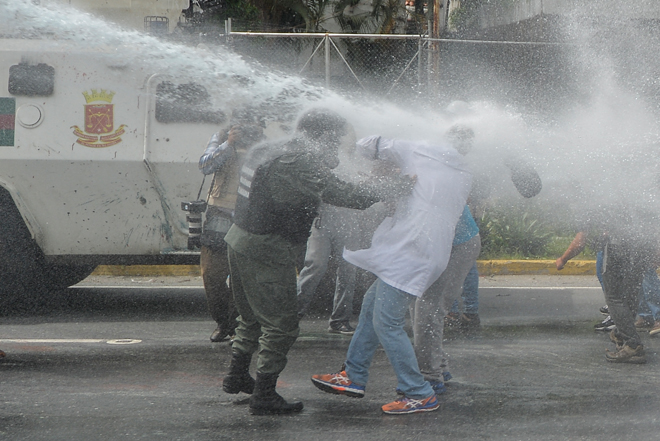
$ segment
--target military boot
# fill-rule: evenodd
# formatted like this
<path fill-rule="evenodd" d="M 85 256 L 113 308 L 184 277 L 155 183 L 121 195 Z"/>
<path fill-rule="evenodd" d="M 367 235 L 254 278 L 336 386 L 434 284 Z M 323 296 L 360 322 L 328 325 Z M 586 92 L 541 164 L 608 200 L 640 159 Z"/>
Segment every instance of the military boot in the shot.
<path fill-rule="evenodd" d="M 252 394 L 255 386 L 255 380 L 249 375 L 249 368 L 252 356 L 251 354 L 244 354 L 236 351 L 232 351 L 232 356 L 229 373 L 225 377 L 223 380 L 223 391 L 230 394 L 238 394 L 239 392 L 243 392 L 247 394 Z"/>
<path fill-rule="evenodd" d="M 253 395 L 250 398 L 250 413 L 254 415 L 287 414 L 299 412 L 303 409 L 303 402 L 296 402 L 288 403 L 275 391 L 278 375 L 276 374 L 269 374 L 257 373 L 256 382 Z"/>

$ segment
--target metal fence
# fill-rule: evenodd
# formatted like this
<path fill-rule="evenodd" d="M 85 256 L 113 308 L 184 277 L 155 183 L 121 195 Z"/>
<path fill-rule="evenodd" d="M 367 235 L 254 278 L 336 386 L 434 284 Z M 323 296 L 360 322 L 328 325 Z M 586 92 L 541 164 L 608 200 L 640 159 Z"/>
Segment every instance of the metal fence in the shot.
<path fill-rule="evenodd" d="M 230 32 L 228 41 L 236 52 L 252 57 L 270 68 L 299 75 L 309 80 L 320 83 L 329 88 L 341 90 L 375 92 L 389 94 L 398 87 L 403 88 L 417 87 L 421 81 L 419 64 L 421 60 L 422 47 L 427 43 L 422 37 L 406 35 L 361 34 L 357 35 L 335 34 Z"/>
<path fill-rule="evenodd" d="M 441 39 L 432 39 L 425 36 L 390 34 L 280 33 L 256 32 L 233 32 L 229 21 L 224 37 L 225 41 L 235 52 L 254 59 L 267 68 L 301 76 L 308 80 L 335 90 L 355 94 L 376 94 L 380 96 L 428 98 L 435 99 L 450 92 L 454 98 L 471 99 L 471 95 L 496 99 L 498 94 L 512 100 L 517 96 L 536 104 L 542 103 L 545 88 L 551 88 L 555 96 L 569 85 L 559 73 L 562 67 L 569 65 L 561 58 L 566 51 L 566 45 L 540 42 L 488 41 Z"/>

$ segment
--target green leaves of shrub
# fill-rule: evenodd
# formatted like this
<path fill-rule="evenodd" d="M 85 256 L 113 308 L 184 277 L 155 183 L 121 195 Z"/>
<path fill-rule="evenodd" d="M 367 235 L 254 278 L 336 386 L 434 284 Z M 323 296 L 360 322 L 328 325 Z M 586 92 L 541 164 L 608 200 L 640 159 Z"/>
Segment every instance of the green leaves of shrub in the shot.
<path fill-rule="evenodd" d="M 482 239 L 482 258 L 501 258 L 505 256 L 509 258 L 524 258 L 544 256 L 546 252 L 546 247 L 555 235 L 548 225 L 528 212 L 523 213 L 509 210 L 486 210 L 481 218 L 480 227 L 480 232 Z"/>

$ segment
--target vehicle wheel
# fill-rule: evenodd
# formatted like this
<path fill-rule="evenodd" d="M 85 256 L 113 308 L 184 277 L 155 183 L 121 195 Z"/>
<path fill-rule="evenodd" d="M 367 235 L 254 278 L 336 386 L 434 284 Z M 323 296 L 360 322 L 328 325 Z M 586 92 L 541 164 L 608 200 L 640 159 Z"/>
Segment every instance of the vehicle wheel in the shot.
<path fill-rule="evenodd" d="M 81 266 L 65 265 L 46 265 L 43 272 L 46 274 L 45 281 L 48 285 L 45 289 L 52 290 L 57 290 L 64 289 L 77 283 L 83 280 L 93 272 L 96 266 L 90 265 Z"/>
<path fill-rule="evenodd" d="M 5 299 L 22 299 L 36 296 L 50 292 L 63 289 L 80 281 L 89 275 L 95 269 L 90 265 L 76 266 L 48 264 L 41 250 L 32 237 L 8 192 L 0 188 L 0 295 Z"/>

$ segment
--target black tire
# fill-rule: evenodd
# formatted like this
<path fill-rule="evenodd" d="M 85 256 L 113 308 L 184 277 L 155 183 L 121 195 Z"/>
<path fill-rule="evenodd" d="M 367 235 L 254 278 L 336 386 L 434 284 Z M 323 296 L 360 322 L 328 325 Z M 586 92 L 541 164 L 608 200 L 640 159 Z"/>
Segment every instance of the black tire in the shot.
<path fill-rule="evenodd" d="M 46 290 L 60 290 L 76 284 L 90 275 L 97 266 L 89 265 L 78 266 L 70 265 L 58 265 L 52 264 L 44 266 L 44 272 L 46 275 L 45 280 L 47 284 Z"/>
<path fill-rule="evenodd" d="M 47 262 L 43 253 L 32 237 L 8 192 L 0 188 L 0 295 L 5 299 L 12 299 L 32 297 L 63 289 L 84 279 L 94 270 L 94 266 L 88 265 L 76 266 L 51 264 Z"/>

